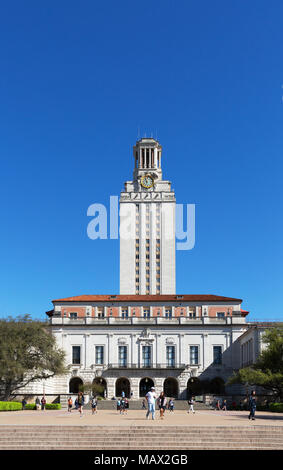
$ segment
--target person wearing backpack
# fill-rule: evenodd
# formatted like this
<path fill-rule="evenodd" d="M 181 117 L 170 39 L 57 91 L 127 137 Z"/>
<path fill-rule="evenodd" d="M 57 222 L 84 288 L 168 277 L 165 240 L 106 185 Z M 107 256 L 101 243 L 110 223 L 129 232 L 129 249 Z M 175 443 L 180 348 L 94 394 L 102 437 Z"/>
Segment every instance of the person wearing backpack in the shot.
<path fill-rule="evenodd" d="M 92 415 L 97 413 L 97 401 L 96 397 L 93 397 L 91 403 L 92 411 Z"/>
<path fill-rule="evenodd" d="M 121 409 L 121 401 L 118 397 L 117 402 L 117 411 L 120 411 Z"/>
<path fill-rule="evenodd" d="M 84 398 L 83 393 L 81 392 L 79 392 L 78 397 L 78 408 L 80 415 L 81 418 L 83 415 Z"/>
<path fill-rule="evenodd" d="M 41 410 L 45 410 L 46 404 L 46 400 L 44 395 L 41 400 Z"/>
<path fill-rule="evenodd" d="M 252 391 L 249 400 L 249 411 L 250 409 L 249 419 L 255 420 L 256 402 L 256 392 L 254 391 Z"/>
<path fill-rule="evenodd" d="M 166 399 L 164 392 L 162 391 L 158 399 L 158 404 L 160 411 L 160 419 L 164 420 L 164 415 L 166 407 L 167 400 Z"/>
<path fill-rule="evenodd" d="M 68 401 L 68 412 L 71 412 L 73 403 L 71 396 L 70 398 L 69 396 Z"/>
<path fill-rule="evenodd" d="M 172 412 L 174 411 L 174 401 L 172 397 L 169 401 L 168 406 L 169 411 Z"/>

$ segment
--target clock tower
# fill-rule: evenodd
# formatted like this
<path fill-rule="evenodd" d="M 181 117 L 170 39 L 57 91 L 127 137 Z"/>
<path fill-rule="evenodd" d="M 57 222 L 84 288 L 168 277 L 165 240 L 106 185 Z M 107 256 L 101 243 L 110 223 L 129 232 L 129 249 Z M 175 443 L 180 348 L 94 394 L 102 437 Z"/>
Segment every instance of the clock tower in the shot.
<path fill-rule="evenodd" d="M 161 159 L 162 155 L 162 148 L 158 141 L 152 138 L 143 138 L 136 142 L 133 150 L 134 164 L 133 180 L 125 182 L 125 188 L 120 197 L 120 295 L 150 295 L 175 294 L 175 195 L 171 188 L 171 183 L 162 179 Z"/>

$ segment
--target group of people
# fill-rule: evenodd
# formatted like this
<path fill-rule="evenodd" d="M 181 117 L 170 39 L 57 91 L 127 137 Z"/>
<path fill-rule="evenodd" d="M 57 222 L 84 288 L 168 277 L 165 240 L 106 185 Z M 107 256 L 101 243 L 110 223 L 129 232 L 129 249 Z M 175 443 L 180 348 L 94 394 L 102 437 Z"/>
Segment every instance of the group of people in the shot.
<path fill-rule="evenodd" d="M 117 411 L 121 414 L 127 414 L 127 410 L 129 409 L 129 403 L 128 399 L 124 396 L 120 397 L 122 398 L 117 398 Z"/>
<path fill-rule="evenodd" d="M 142 409 L 146 409 L 146 404 L 147 406 L 146 420 L 151 413 L 152 419 L 155 420 L 155 408 L 156 402 L 160 412 L 160 419 L 164 419 L 165 410 L 167 409 L 173 413 L 175 404 L 173 398 L 170 398 L 168 403 L 163 390 L 158 397 L 153 386 L 146 395 L 145 398 L 142 402 Z M 121 398 L 117 398 L 117 411 L 121 414 L 127 414 L 127 410 L 129 409 L 129 402 L 123 391 Z M 255 420 L 256 402 L 256 394 L 253 389 L 248 401 L 249 411 L 250 409 L 249 419 Z M 75 409 L 79 411 L 81 418 L 83 415 L 83 408 L 85 400 L 82 392 L 79 392 L 74 404 L 75 405 Z M 41 399 L 37 396 L 35 401 L 36 409 L 46 410 L 46 399 L 44 395 Z M 227 401 L 224 399 L 221 405 L 219 399 L 217 399 L 215 407 L 216 410 L 227 410 Z M 92 414 L 97 414 L 97 406 L 98 402 L 95 396 L 91 398 L 91 404 Z M 195 414 L 194 406 L 195 400 L 193 396 L 188 400 L 189 409 L 188 413 L 193 412 L 191 413 Z M 68 412 L 71 413 L 73 406 L 73 400 L 71 396 L 68 399 Z M 22 409 L 24 410 L 27 403 L 24 397 L 22 403 Z"/>
<path fill-rule="evenodd" d="M 35 400 L 35 404 L 36 410 L 39 410 L 40 408 L 44 411 L 46 408 L 46 399 L 44 394 L 41 399 L 41 401 L 38 396 L 37 396 Z M 25 408 L 27 404 L 27 402 L 25 398 L 23 398 L 21 404 L 22 402 L 22 410 L 25 410 Z"/>
<path fill-rule="evenodd" d="M 247 397 L 248 407 L 250 413 L 248 417 L 250 419 L 255 420 L 256 402 L 256 394 L 255 390 L 253 390 L 248 398 Z M 221 410 L 226 411 L 227 409 L 227 403 L 226 399 L 224 399 L 221 405 L 219 398 L 216 402 L 215 409 L 219 411 Z M 236 409 L 236 402 L 232 402 L 232 409 Z M 243 409 L 243 403 L 241 400 L 240 405 L 241 409 Z"/>
<path fill-rule="evenodd" d="M 221 405 L 219 398 L 216 402 L 215 409 L 219 411 L 221 410 L 226 411 L 227 411 L 227 401 L 224 399 Z"/>
<path fill-rule="evenodd" d="M 83 408 L 85 401 L 84 396 L 82 392 L 79 392 L 77 398 L 76 398 L 74 403 L 75 409 L 79 411 L 81 418 L 83 415 Z M 97 399 L 94 395 L 91 399 L 90 403 L 91 403 L 92 414 L 97 414 L 97 403 L 98 403 Z M 71 396 L 68 399 L 68 412 L 72 413 L 71 412 L 73 408 L 73 400 Z"/>

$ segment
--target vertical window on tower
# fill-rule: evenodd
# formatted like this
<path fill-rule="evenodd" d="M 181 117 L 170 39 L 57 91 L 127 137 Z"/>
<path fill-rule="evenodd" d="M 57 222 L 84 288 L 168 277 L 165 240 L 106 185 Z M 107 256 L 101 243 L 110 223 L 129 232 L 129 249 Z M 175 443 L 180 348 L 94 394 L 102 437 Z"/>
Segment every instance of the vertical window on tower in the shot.
<path fill-rule="evenodd" d="M 100 365 L 104 364 L 104 347 L 102 346 L 96 346 L 95 349 L 95 364 Z"/>

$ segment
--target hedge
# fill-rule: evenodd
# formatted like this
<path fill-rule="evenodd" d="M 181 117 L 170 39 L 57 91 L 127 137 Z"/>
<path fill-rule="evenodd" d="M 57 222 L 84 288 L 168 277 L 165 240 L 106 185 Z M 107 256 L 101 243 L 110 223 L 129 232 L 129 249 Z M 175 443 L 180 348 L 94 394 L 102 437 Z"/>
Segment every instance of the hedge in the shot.
<path fill-rule="evenodd" d="M 19 402 L 10 402 L 0 401 L 0 411 L 17 411 L 22 409 L 22 404 Z"/>
<path fill-rule="evenodd" d="M 273 412 L 279 412 L 279 413 L 283 412 L 283 403 L 270 403 L 269 406 L 269 410 Z"/>
<path fill-rule="evenodd" d="M 61 409 L 61 404 L 59 403 L 52 403 L 50 404 L 46 404 L 45 408 L 48 410 L 57 410 Z M 25 405 L 25 410 L 36 410 L 36 406 L 33 402 L 32 404 L 29 404 Z M 40 408 L 41 410 L 41 406 L 40 404 Z"/>

